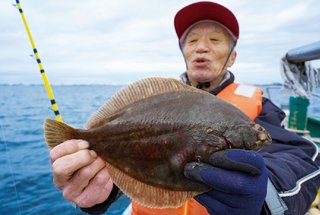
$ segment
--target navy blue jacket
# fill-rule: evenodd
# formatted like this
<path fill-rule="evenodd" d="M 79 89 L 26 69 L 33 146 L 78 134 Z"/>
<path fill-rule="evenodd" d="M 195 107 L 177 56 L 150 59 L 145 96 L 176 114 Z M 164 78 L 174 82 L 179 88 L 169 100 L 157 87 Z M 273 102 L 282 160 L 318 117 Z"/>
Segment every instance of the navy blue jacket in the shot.
<path fill-rule="evenodd" d="M 285 113 L 268 99 L 263 97 L 262 110 L 256 120 L 254 121 L 264 127 L 270 134 L 272 138 L 272 144 L 263 148 L 260 152 L 264 159 L 268 170 L 270 180 L 278 193 L 278 195 L 284 202 L 287 209 L 284 214 L 297 215 L 304 215 L 311 205 L 316 196 L 318 188 L 320 187 L 320 171 L 319 167 L 320 161 L 320 157 L 318 154 L 318 147 L 313 143 L 304 138 L 297 135 L 283 128 L 281 123 L 285 117 Z M 216 95 L 223 89 L 230 84 L 234 82 L 234 75 L 230 72 L 228 72 L 226 80 L 216 88 L 209 93 Z M 182 81 L 190 85 L 187 75 L 184 73 L 180 76 Z M 267 203 L 260 214 L 271 214 Z"/>
<path fill-rule="evenodd" d="M 264 97 L 262 111 L 255 121 L 266 129 L 270 134 L 273 140 L 271 145 L 266 146 L 259 152 L 264 158 L 269 174 L 269 178 L 276 190 L 279 198 L 283 200 L 287 209 L 284 214 L 297 215 L 303 215 L 309 208 L 316 196 L 318 188 L 320 187 L 320 172 L 319 168 L 320 158 L 318 154 L 317 146 L 306 139 L 284 129 L 281 125 L 281 123 L 285 116 L 284 112 L 275 105 L 269 100 Z M 115 185 L 112 193 L 105 202 L 88 209 L 81 208 L 82 210 L 91 214 L 99 214 L 105 211 L 121 194 L 118 188 Z M 234 81 L 234 75 L 229 71 L 230 77 L 221 85 L 209 93 L 216 95 L 225 87 Z M 268 204 L 265 204 L 261 214 L 266 215 L 271 214 Z M 184 73 L 181 79 L 188 84 L 188 79 Z"/>
<path fill-rule="evenodd" d="M 263 148 L 260 152 L 264 158 L 267 167 L 269 172 L 269 178 L 276 189 L 279 195 L 285 203 L 288 209 L 286 210 L 285 214 L 292 214 L 303 215 L 308 209 L 315 198 L 319 187 L 320 187 L 320 178 L 318 149 L 317 146 L 306 139 L 295 134 L 285 129 L 280 125 L 285 116 L 285 114 L 268 99 L 264 99 L 262 112 L 255 121 L 265 128 L 269 132 L 273 139 L 272 144 Z M 269 214 L 269 210 L 265 210 L 263 214 Z"/>

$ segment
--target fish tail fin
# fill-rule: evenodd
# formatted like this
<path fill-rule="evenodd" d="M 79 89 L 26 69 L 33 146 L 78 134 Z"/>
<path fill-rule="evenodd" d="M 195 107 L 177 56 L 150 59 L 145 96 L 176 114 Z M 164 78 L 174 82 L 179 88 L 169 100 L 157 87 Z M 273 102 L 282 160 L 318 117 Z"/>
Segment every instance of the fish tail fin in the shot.
<path fill-rule="evenodd" d="M 76 138 L 75 137 L 75 133 L 76 129 L 62 122 L 47 118 L 45 122 L 45 139 L 49 147 L 52 148 L 67 140 Z"/>

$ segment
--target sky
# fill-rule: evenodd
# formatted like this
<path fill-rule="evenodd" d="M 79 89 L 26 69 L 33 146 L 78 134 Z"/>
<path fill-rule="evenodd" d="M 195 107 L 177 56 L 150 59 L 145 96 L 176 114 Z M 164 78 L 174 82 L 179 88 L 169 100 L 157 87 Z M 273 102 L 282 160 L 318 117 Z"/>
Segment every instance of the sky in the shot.
<path fill-rule="evenodd" d="M 174 15 L 181 8 L 195 1 L 185 0 L 119 0 L 115 1 L 107 0 L 68 0 L 35 0 L 29 1 L 19 0 L 30 28 L 44 68 L 51 84 L 127 84 L 139 79 L 153 76 L 178 78 L 181 73 L 185 71 L 185 64 L 178 43 L 173 24 Z M 220 1 L 216 2 L 228 7 L 237 16 L 240 26 L 240 37 L 236 49 L 238 54 L 237 61 L 230 70 L 235 74 L 237 83 L 264 84 L 282 82 L 280 71 L 280 60 L 288 50 L 312 43 L 320 40 L 320 7 L 319 0 L 271 0 L 267 1 L 247 0 L 228 0 Z M 42 80 L 37 63 L 32 56 L 33 52 L 17 8 L 13 6 L 16 1 L 0 0 L 0 83 L 17 84 L 41 84 Z M 313 65 L 317 68 L 320 64 L 317 60 Z"/>

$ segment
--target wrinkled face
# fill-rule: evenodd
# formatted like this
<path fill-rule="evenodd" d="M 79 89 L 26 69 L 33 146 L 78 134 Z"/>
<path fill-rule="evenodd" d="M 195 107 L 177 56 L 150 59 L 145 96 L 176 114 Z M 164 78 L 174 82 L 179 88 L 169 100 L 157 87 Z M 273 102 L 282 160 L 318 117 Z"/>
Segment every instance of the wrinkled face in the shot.
<path fill-rule="evenodd" d="M 187 73 L 190 81 L 193 86 L 195 86 L 197 82 L 211 82 L 213 85 L 213 82 L 220 83 L 223 77 L 226 72 L 227 67 L 232 66 L 236 57 L 236 52 L 232 52 L 232 53 L 227 64 L 225 65 L 226 61 L 231 50 L 231 46 L 230 39 L 228 32 L 222 27 L 216 23 L 209 23 L 200 23 L 194 26 L 187 35 L 185 41 L 183 45 L 182 50 L 186 63 L 187 69 Z"/>

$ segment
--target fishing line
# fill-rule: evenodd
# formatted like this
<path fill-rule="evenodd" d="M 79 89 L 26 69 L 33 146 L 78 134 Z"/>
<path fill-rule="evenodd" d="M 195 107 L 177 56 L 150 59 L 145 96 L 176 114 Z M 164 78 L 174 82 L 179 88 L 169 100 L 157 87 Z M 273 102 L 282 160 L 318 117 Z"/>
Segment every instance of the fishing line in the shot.
<path fill-rule="evenodd" d="M 19 197 L 17 189 L 17 181 L 13 172 L 13 167 L 12 169 L 13 164 L 11 163 L 11 159 L 6 159 L 6 161 L 8 161 L 9 166 L 9 170 L 11 177 L 13 180 L 13 185 L 14 191 L 16 198 L 16 204 L 18 207 L 19 214 L 22 214 L 20 200 L 19 202 Z M 4 129 L 1 123 L 0 124 L 0 128 L 1 134 L 0 143 L 3 141 L 5 148 L 5 150 L 7 158 L 10 158 L 8 146 L 7 141 L 5 139 Z M 1 140 L 2 138 L 2 141 Z"/>
<path fill-rule="evenodd" d="M 16 0 L 16 5 L 18 9 L 24 24 L 25 29 L 26 29 L 29 40 L 33 49 L 34 55 L 38 64 L 45 88 L 51 103 L 52 108 L 54 112 L 56 120 L 62 122 L 62 118 L 59 112 L 58 107 L 58 106 L 55 100 L 54 95 L 49 82 L 42 64 L 40 59 L 39 54 L 34 42 L 31 32 L 25 17 L 20 3 L 19 0 Z"/>

